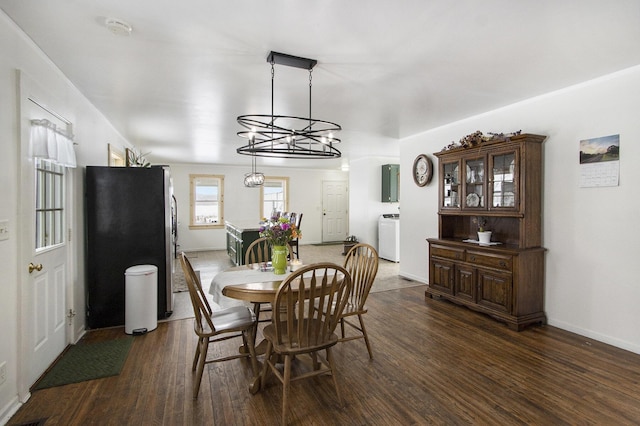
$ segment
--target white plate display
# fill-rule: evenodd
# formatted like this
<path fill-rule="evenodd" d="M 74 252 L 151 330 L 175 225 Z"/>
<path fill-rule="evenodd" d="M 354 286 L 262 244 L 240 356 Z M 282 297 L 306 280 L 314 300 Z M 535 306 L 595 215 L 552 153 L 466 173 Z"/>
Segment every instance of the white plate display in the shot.
<path fill-rule="evenodd" d="M 478 207 L 479 203 L 480 200 L 478 195 L 475 193 L 470 193 L 472 194 L 468 194 L 466 198 L 466 203 L 468 207 Z"/>
<path fill-rule="evenodd" d="M 509 171 L 513 176 L 515 169 L 515 160 L 512 160 L 509 167 Z"/>

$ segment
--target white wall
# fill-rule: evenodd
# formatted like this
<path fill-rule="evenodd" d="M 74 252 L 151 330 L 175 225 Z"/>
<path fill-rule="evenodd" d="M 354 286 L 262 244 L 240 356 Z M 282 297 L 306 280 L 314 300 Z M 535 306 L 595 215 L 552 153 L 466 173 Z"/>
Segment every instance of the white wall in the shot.
<path fill-rule="evenodd" d="M 3 107 L 0 116 L 0 143 L 2 147 L 2 156 L 0 156 L 0 197 L 0 219 L 9 221 L 9 240 L 0 241 L 0 268 L 3 272 L 2 283 L 0 290 L 0 323 L 5 324 L 0 330 L 0 364 L 5 363 L 7 370 L 7 378 L 4 384 L 0 385 L 0 424 L 7 412 L 15 407 L 17 403 L 17 378 L 16 374 L 17 362 L 17 328 L 7 324 L 16 324 L 18 313 L 18 297 L 17 278 L 18 274 L 17 255 L 18 246 L 16 238 L 17 232 L 17 185 L 8 183 L 16 182 L 18 177 L 19 151 L 16 113 L 17 109 L 16 89 L 17 79 L 15 69 L 5 62 L 4 58 L 8 48 L 14 40 L 14 35 L 6 31 L 4 23 L 0 22 L 0 56 L 4 57 L 0 65 L 0 97 Z M 0 15 L 0 19 L 4 20 L 4 16 Z"/>
<path fill-rule="evenodd" d="M 0 385 L 0 424 L 8 420 L 9 416 L 19 407 L 20 399 L 28 398 L 28 384 L 23 384 L 18 375 L 21 366 L 19 349 L 21 292 L 19 280 L 25 265 L 19 264 L 20 245 L 18 238 L 22 219 L 25 215 L 20 214 L 20 159 L 19 124 L 28 118 L 20 117 L 18 70 L 21 70 L 21 79 L 28 85 L 37 86 L 44 99 L 38 99 L 50 109 L 64 116 L 74 123 L 78 168 L 68 171 L 74 190 L 72 221 L 69 225 L 73 232 L 70 244 L 73 258 L 69 274 L 68 290 L 73 299 L 71 308 L 77 312 L 70 341 L 77 339 L 84 331 L 84 244 L 82 207 L 83 195 L 83 166 L 88 164 L 97 165 L 107 165 L 107 142 L 117 146 L 124 146 L 126 142 L 111 125 L 62 74 L 38 48 L 0 11 L 0 135 L 1 154 L 0 159 L 0 219 L 9 221 L 10 240 L 0 241 L 0 270 L 2 274 L 2 283 L 0 287 L 0 324 L 0 364 L 6 363 L 7 373 L 6 381 Z M 41 118 L 47 118 L 43 111 Z"/>
<path fill-rule="evenodd" d="M 640 250 L 640 241 L 635 231 L 640 219 L 640 201 L 639 196 L 640 169 L 637 165 L 640 155 L 640 122 L 638 118 L 640 91 L 640 67 L 634 67 L 602 78 L 435 129 L 401 142 L 401 165 L 406 171 L 418 153 L 432 153 L 476 130 L 487 132 L 508 132 L 517 130 L 549 136 L 545 143 L 543 204 L 544 214 L 543 244 L 546 248 L 545 308 L 549 324 L 639 353 L 640 349 L 640 310 L 637 305 L 640 298 L 640 263 L 636 258 Z M 402 173 L 401 186 L 404 201 L 401 219 L 401 274 L 428 279 L 426 237 L 437 237 L 437 172 L 432 184 L 425 188 L 418 188 L 407 173 Z M 620 134 L 620 183 L 618 187 L 579 188 L 579 140 L 613 134 Z"/>
<path fill-rule="evenodd" d="M 381 203 L 382 164 L 399 164 L 399 157 L 390 156 L 388 157 L 367 157 L 351 161 L 349 165 L 350 171 L 349 177 L 350 195 L 349 203 L 350 215 L 349 234 L 357 237 L 359 242 L 366 243 L 378 248 L 378 220 L 380 215 L 386 213 L 399 213 L 400 203 Z M 400 196 L 400 201 L 404 200 L 402 190 Z M 401 175 L 404 173 L 401 168 Z"/>
<path fill-rule="evenodd" d="M 246 188 L 243 183 L 245 173 L 249 172 L 250 164 L 245 167 L 222 165 L 170 164 L 175 196 L 178 204 L 178 239 L 180 250 L 189 251 L 220 249 L 226 249 L 226 235 L 224 229 L 189 230 L 189 174 L 213 174 L 224 175 L 224 219 L 233 222 L 253 222 L 257 224 L 260 219 L 260 188 Z M 299 245 L 322 243 L 322 181 L 348 181 L 348 172 L 329 170 L 258 167 L 258 170 L 268 176 L 289 177 L 289 212 L 304 213 L 301 225 L 302 235 Z M 303 249 L 300 256 L 303 258 Z"/>

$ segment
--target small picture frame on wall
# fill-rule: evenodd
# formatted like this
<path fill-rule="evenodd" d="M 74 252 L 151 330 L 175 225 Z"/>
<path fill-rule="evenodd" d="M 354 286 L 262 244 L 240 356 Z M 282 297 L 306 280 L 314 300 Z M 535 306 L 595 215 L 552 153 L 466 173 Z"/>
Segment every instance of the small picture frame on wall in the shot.
<path fill-rule="evenodd" d="M 116 149 L 108 142 L 108 166 L 113 167 L 124 167 L 126 164 L 125 160 L 125 156 L 122 151 Z"/>

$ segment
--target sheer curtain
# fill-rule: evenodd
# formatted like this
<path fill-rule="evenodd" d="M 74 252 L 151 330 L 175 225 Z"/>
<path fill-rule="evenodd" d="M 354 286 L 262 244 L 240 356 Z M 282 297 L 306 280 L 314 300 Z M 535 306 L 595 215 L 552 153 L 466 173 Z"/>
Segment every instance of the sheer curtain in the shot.
<path fill-rule="evenodd" d="M 45 119 L 39 120 L 31 120 L 31 129 L 30 142 L 31 156 L 44 158 L 55 162 L 65 167 L 76 168 L 76 158 L 72 138 L 66 133 L 58 129 L 55 124 Z"/>

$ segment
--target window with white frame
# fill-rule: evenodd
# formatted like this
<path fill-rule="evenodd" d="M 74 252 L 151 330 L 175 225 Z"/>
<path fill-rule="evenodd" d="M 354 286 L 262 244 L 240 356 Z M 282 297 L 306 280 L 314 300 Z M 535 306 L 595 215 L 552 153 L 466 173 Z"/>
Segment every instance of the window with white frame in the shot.
<path fill-rule="evenodd" d="M 270 218 L 274 212 L 288 212 L 288 195 L 289 177 L 265 177 L 265 181 L 261 189 L 261 218 Z"/>
<path fill-rule="evenodd" d="M 64 243 L 64 181 L 65 171 L 64 167 L 53 162 L 44 160 L 36 157 L 35 166 L 36 177 L 35 182 L 36 203 L 35 244 L 36 250 L 45 249 L 49 247 Z"/>
<path fill-rule="evenodd" d="M 224 176 L 220 175 L 198 174 L 190 174 L 190 229 L 198 229 L 222 227 L 224 225 L 223 204 L 223 200 Z"/>

